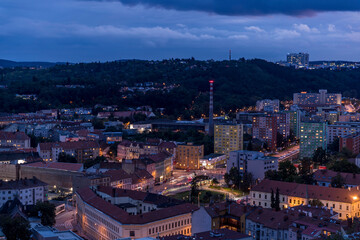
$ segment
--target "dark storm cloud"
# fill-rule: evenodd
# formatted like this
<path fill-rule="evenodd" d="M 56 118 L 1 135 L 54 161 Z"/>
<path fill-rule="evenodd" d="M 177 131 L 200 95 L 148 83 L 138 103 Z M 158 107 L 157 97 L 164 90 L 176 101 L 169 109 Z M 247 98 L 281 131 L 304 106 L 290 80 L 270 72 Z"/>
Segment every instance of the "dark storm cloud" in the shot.
<path fill-rule="evenodd" d="M 360 11 L 360 0 L 279 0 L 117 0 L 126 5 L 144 5 L 149 7 L 153 7 L 178 10 L 183 11 L 200 11 L 222 15 L 228 15 L 232 16 L 241 15 L 257 15 L 280 14 L 300 16 L 311 15 L 317 12 L 338 11 Z"/>

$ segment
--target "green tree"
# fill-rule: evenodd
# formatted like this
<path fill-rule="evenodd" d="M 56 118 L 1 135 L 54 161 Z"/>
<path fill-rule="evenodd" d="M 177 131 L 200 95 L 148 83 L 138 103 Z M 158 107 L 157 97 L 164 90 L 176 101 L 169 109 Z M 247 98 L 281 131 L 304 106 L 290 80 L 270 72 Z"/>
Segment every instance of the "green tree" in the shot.
<path fill-rule="evenodd" d="M 278 171 L 274 170 L 269 170 L 265 172 L 265 178 L 271 180 L 281 181 L 282 179 Z"/>
<path fill-rule="evenodd" d="M 276 212 L 277 211 L 281 210 L 280 209 L 280 197 L 279 188 L 277 188 L 276 191 L 274 204 Z"/>
<path fill-rule="evenodd" d="M 32 215 L 39 216 L 40 216 L 41 220 L 41 224 L 45 226 L 53 226 L 55 223 L 55 205 L 48 202 L 42 202 L 38 201 L 33 211 Z"/>
<path fill-rule="evenodd" d="M 217 179 L 217 178 L 214 177 L 211 182 L 212 185 L 218 185 L 220 183 Z"/>
<path fill-rule="evenodd" d="M 84 168 L 86 168 L 86 169 L 91 167 L 99 163 L 107 161 L 105 160 L 107 159 L 103 156 L 99 156 L 93 159 L 89 159 L 85 160 L 84 164 Z"/>
<path fill-rule="evenodd" d="M 328 161 L 327 154 L 326 156 L 326 151 L 321 147 L 320 147 L 316 149 L 313 155 L 312 161 L 317 165 L 323 165 L 327 163 Z"/>
<path fill-rule="evenodd" d="M 274 209 L 275 207 L 275 198 L 273 188 L 271 191 L 271 208 Z"/>
<path fill-rule="evenodd" d="M 279 165 L 279 169 L 278 171 L 281 178 L 281 181 L 292 182 L 294 181 L 296 174 L 296 169 L 294 165 L 289 161 L 287 160 L 288 161 L 281 162 Z"/>
<path fill-rule="evenodd" d="M 335 188 L 340 188 L 344 187 L 345 183 L 344 179 L 343 178 L 340 174 L 339 171 L 335 177 L 332 177 L 331 182 L 331 186 Z"/>
<path fill-rule="evenodd" d="M 250 173 L 244 173 L 240 181 L 240 186 L 239 186 L 241 191 L 245 192 L 249 192 L 251 186 L 253 182 L 253 175 Z"/>
<path fill-rule="evenodd" d="M 67 154 L 65 152 L 61 152 L 60 154 L 59 152 L 58 158 L 58 162 L 74 163 L 77 163 L 77 161 L 75 157 Z"/>
<path fill-rule="evenodd" d="M 108 155 L 113 159 L 115 159 L 117 156 L 117 149 L 118 143 L 115 143 L 111 145 L 109 149 Z"/>
<path fill-rule="evenodd" d="M 338 161 L 335 160 L 328 165 L 328 169 L 338 172 L 355 173 L 360 173 L 360 168 L 355 165 L 356 164 L 351 163 L 346 160 L 342 160 Z"/>
<path fill-rule="evenodd" d="M 303 158 L 301 161 L 298 177 L 295 177 L 295 182 L 305 184 L 311 184 L 311 185 L 315 183 L 315 181 L 311 172 L 311 166 L 312 162 L 310 158 Z"/>
<path fill-rule="evenodd" d="M 328 151 L 335 152 L 339 152 L 339 139 L 337 136 L 332 143 L 328 145 Z"/>
<path fill-rule="evenodd" d="M 229 172 L 228 176 L 230 181 L 228 182 L 237 188 L 238 190 L 240 186 L 241 178 L 240 173 L 238 169 L 234 167 L 232 167 Z"/>
<path fill-rule="evenodd" d="M 197 198 L 201 197 L 199 195 L 200 192 L 198 186 L 198 180 L 195 175 L 195 177 L 192 180 L 190 184 L 191 187 L 190 192 L 190 201 L 193 203 L 195 203 L 197 199 Z"/>
<path fill-rule="evenodd" d="M 314 200 L 309 200 L 309 204 L 312 206 L 314 206 L 321 207 L 325 205 L 321 202 L 321 201 L 317 199 L 312 199 Z"/>
<path fill-rule="evenodd" d="M 29 240 L 31 235 L 29 222 L 21 217 L 9 218 L 11 217 L 5 217 L 1 219 L 0 220 L 0 228 L 1 226 L 3 232 L 8 240 Z"/>

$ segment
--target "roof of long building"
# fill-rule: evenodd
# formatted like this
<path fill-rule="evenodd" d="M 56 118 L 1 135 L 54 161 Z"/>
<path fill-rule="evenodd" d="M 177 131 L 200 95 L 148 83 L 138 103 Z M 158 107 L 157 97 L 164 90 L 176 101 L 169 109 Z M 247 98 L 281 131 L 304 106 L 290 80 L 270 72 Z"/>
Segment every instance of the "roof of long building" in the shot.
<path fill-rule="evenodd" d="M 169 218 L 174 217 L 180 215 L 186 214 L 198 209 L 198 206 L 188 203 L 181 203 L 177 205 L 172 206 L 149 212 L 141 214 L 135 215 L 130 215 L 125 211 L 118 207 L 108 202 L 100 197 L 94 192 L 89 188 L 84 188 L 77 191 L 77 194 L 84 202 L 102 212 L 122 224 L 144 224 Z M 121 191 L 120 189 L 119 193 L 128 194 L 135 191 L 126 190 Z M 136 194 L 134 193 L 132 197 L 136 195 L 142 196 L 145 194 L 140 192 Z M 118 192 L 118 189 L 115 190 Z M 110 191 L 112 191 L 110 187 Z"/>
<path fill-rule="evenodd" d="M 360 201 L 360 191 L 355 188 L 350 189 L 334 188 L 320 186 L 316 185 L 298 184 L 299 183 L 285 182 L 277 181 L 265 179 L 257 185 L 250 190 L 254 191 L 270 193 L 279 189 L 279 193 L 283 195 L 295 197 L 304 198 L 323 200 L 339 202 L 352 203 Z"/>

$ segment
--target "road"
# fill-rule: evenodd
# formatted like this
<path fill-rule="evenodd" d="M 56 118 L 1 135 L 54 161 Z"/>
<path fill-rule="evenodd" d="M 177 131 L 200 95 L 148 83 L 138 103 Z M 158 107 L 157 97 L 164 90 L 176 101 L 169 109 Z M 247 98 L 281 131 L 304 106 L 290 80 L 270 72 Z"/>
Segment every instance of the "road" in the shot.
<path fill-rule="evenodd" d="M 73 230 L 74 225 L 76 224 L 75 219 L 75 210 L 74 208 L 70 206 L 66 211 L 61 213 L 57 215 L 55 219 L 56 221 L 55 228 L 59 230 Z"/>
<path fill-rule="evenodd" d="M 279 158 L 279 162 L 289 160 L 287 159 L 291 160 L 291 159 L 296 157 L 299 153 L 300 152 L 299 145 L 294 145 L 296 146 L 291 147 L 288 149 L 281 152 L 277 153 L 271 156 L 277 157 Z"/>
<path fill-rule="evenodd" d="M 193 174 L 200 175 L 205 175 L 210 177 L 211 178 L 217 178 L 218 180 L 221 184 L 224 182 L 223 177 L 227 169 L 223 168 L 219 168 L 221 169 L 215 169 L 193 170 L 189 171 L 183 170 L 174 170 L 172 180 L 166 182 L 154 187 L 150 189 L 150 192 L 155 193 L 163 193 L 174 192 L 174 194 L 178 192 L 185 191 L 189 190 L 190 188 L 189 183 L 191 180 L 195 175 Z"/>

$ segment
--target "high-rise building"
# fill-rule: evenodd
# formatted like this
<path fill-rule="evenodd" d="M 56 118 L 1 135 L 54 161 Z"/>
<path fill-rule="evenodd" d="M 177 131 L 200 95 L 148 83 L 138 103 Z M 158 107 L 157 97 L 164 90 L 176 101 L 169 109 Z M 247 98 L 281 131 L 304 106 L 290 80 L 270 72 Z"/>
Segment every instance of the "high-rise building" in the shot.
<path fill-rule="evenodd" d="M 204 145 L 195 145 L 192 143 L 188 143 L 186 144 L 180 144 L 177 146 L 176 163 L 176 168 L 181 169 L 199 169 L 200 167 L 200 160 L 204 155 Z"/>
<path fill-rule="evenodd" d="M 316 150 L 320 147 L 324 149 L 325 151 L 327 148 L 327 123 L 325 122 L 302 122 L 300 126 L 300 157 L 301 159 L 307 157 L 311 158 Z"/>
<path fill-rule="evenodd" d="M 216 124 L 215 126 L 214 137 L 214 152 L 217 154 L 225 154 L 228 156 L 229 152 L 243 149 L 243 125 L 241 124 L 230 123 L 226 123 L 224 124 Z"/>
<path fill-rule="evenodd" d="M 283 113 L 276 113 L 269 115 L 271 116 L 275 116 L 277 120 L 277 132 L 281 134 L 284 138 L 285 139 L 289 137 L 290 135 L 290 114 L 285 112 L 286 113 L 282 112 Z"/>
<path fill-rule="evenodd" d="M 299 138 L 300 136 L 300 110 L 295 110 L 297 111 L 286 111 L 286 113 L 288 113 L 290 117 L 290 129 L 296 138 Z"/>
<path fill-rule="evenodd" d="M 276 150 L 277 138 L 277 118 L 276 116 L 268 115 L 264 115 L 262 116 L 253 116 L 252 127 L 252 137 L 261 140 L 266 143 L 268 148 L 273 151 Z"/>
<path fill-rule="evenodd" d="M 304 67 L 309 65 L 309 54 L 307 53 L 290 53 L 288 54 L 287 55 L 287 63 L 293 65 L 300 66 Z"/>

